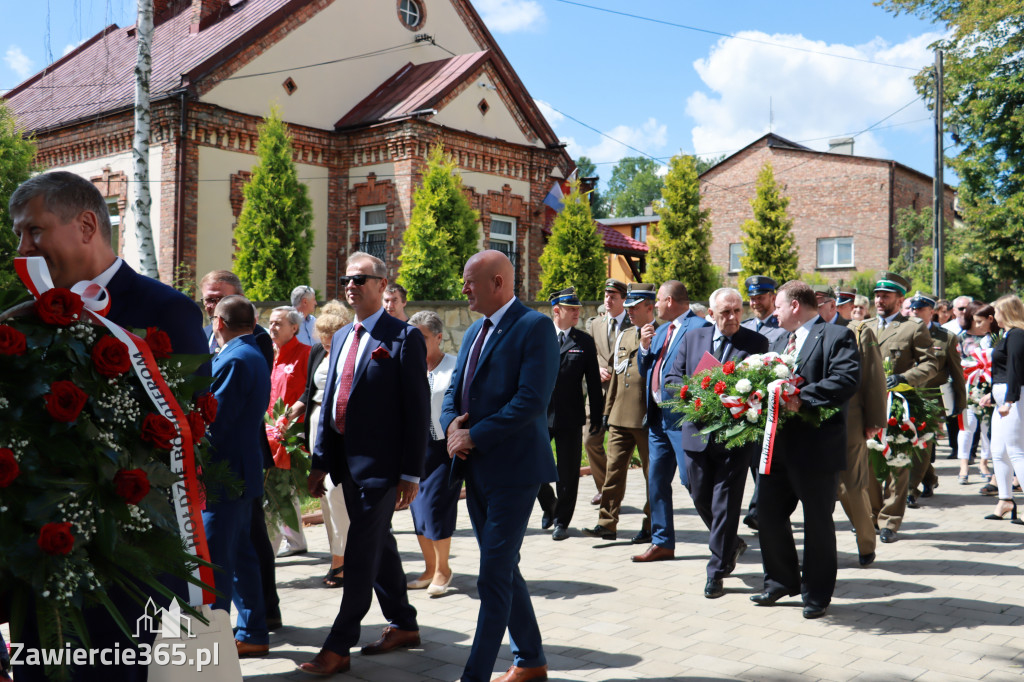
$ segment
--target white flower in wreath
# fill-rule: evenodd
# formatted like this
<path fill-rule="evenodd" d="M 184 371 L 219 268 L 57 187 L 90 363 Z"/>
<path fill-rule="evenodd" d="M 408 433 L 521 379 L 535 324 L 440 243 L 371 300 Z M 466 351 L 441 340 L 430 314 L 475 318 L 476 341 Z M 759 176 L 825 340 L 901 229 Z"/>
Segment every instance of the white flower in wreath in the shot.
<path fill-rule="evenodd" d="M 753 354 L 755 355 L 750 355 L 743 359 L 739 364 L 743 367 L 754 367 L 763 364 L 763 355 L 757 354 Z"/>
<path fill-rule="evenodd" d="M 894 441 L 894 437 L 891 435 L 887 435 L 886 437 L 886 441 L 890 443 Z"/>
<path fill-rule="evenodd" d="M 779 357 L 788 367 L 794 368 L 796 364 L 797 356 L 789 354 L 784 354 Z"/>
<path fill-rule="evenodd" d="M 885 449 L 885 445 L 873 438 L 866 440 L 866 448 L 873 450 L 882 451 Z"/>
<path fill-rule="evenodd" d="M 763 364 L 768 364 L 772 362 L 781 357 L 778 353 L 773 352 L 769 352 L 759 356 Z"/>
<path fill-rule="evenodd" d="M 735 387 L 738 392 L 745 394 L 749 393 L 752 389 L 752 384 L 749 380 L 745 379 L 741 379 L 736 383 Z"/>
<path fill-rule="evenodd" d="M 789 367 L 785 364 L 776 364 L 773 369 L 774 375 L 780 379 L 786 379 L 791 375 L 791 371 Z"/>
<path fill-rule="evenodd" d="M 749 410 L 745 413 L 745 417 L 749 423 L 757 423 L 759 418 L 758 414 L 751 410 Z"/>
<path fill-rule="evenodd" d="M 909 440 L 908 438 L 902 435 L 900 435 L 895 438 L 895 443 L 898 444 L 904 444 L 910 441 Z"/>
<path fill-rule="evenodd" d="M 906 455 L 901 453 L 893 457 L 890 461 L 891 466 L 899 468 L 903 468 L 909 466 L 911 462 L 910 458 Z"/>

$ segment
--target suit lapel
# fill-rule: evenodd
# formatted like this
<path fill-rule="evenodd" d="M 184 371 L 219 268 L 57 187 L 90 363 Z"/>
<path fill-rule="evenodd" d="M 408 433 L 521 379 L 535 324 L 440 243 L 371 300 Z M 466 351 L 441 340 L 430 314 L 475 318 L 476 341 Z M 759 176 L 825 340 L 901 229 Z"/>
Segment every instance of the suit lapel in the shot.
<path fill-rule="evenodd" d="M 824 325 L 827 324 L 819 315 L 818 321 L 810 328 L 808 335 L 803 344 L 798 355 L 796 371 L 802 369 L 807 359 L 814 355 L 817 348 L 822 342 L 821 340 L 824 333 Z"/>
<path fill-rule="evenodd" d="M 487 360 L 506 335 L 511 326 L 520 318 L 527 308 L 520 302 L 517 299 L 514 304 L 510 307 L 502 317 L 500 321 L 493 331 L 481 353 L 474 376 L 474 381 L 480 373 L 480 368 Z"/>
<path fill-rule="evenodd" d="M 368 331 L 369 335 L 366 346 L 363 351 L 362 355 L 358 358 L 356 367 L 354 372 L 352 388 L 353 391 L 364 374 L 371 358 L 373 352 L 382 345 L 381 339 L 387 335 L 386 320 L 387 313 L 385 311 L 375 324 L 372 332 Z"/>

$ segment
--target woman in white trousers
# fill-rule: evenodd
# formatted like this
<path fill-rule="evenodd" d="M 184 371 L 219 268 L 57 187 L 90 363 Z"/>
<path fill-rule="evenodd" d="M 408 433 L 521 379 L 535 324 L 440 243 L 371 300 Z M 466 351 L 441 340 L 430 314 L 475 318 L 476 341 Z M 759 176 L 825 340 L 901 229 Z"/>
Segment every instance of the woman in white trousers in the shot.
<path fill-rule="evenodd" d="M 1024 403 L 1022 389 L 1024 385 L 1024 304 L 1016 295 L 1008 294 L 994 302 L 996 322 L 1006 331 L 992 352 L 992 397 L 995 408 L 992 420 L 991 448 L 999 499 L 993 514 L 985 518 L 1002 520 L 1009 512 L 1011 521 L 1024 526 L 1024 520 L 1017 518 L 1017 508 L 1013 495 L 1012 480 L 1015 472 L 1019 481 L 1024 481 Z"/>

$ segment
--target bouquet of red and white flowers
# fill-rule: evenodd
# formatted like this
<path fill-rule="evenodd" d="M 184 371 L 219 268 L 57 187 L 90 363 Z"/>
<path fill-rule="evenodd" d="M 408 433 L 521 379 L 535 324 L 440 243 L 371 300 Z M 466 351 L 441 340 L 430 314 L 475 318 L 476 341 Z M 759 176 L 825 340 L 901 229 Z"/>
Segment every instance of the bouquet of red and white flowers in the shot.
<path fill-rule="evenodd" d="M 904 382 L 887 391 L 887 424 L 880 434 L 867 440 L 873 471 L 878 480 L 884 482 L 893 470 L 897 471 L 912 466 L 916 460 L 926 455 L 937 434 L 944 415 L 939 389 L 915 389 Z M 891 374 L 890 361 L 885 358 L 886 375 Z"/>
<path fill-rule="evenodd" d="M 311 463 L 303 436 L 303 423 L 297 419 L 288 420 L 288 407 L 280 397 L 264 418 L 268 437 L 274 454 L 275 466 L 265 471 L 264 490 L 264 509 L 270 525 L 275 526 L 282 522 L 294 530 L 301 529 L 301 519 L 296 515 L 293 500 L 307 490 Z"/>

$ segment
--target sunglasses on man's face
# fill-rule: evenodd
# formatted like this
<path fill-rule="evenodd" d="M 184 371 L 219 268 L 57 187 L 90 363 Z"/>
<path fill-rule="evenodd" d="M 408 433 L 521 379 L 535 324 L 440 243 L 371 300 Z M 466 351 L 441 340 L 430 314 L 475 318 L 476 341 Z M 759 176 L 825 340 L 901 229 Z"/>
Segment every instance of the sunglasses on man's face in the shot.
<path fill-rule="evenodd" d="M 356 286 L 363 286 L 368 279 L 383 279 L 382 277 L 373 275 L 359 274 L 357 275 L 348 276 L 348 275 L 339 277 L 339 281 L 343 287 L 348 285 L 349 281 Z"/>

